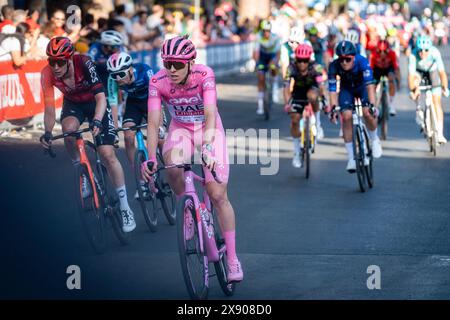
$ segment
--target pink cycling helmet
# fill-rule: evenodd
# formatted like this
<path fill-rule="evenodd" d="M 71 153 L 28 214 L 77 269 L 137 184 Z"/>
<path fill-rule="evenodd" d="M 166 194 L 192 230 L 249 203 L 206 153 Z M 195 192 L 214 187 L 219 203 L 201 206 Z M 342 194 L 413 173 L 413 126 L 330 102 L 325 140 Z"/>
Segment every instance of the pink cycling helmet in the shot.
<path fill-rule="evenodd" d="M 295 58 L 298 59 L 310 59 L 313 52 L 313 48 L 310 45 L 306 44 L 299 44 L 295 50 Z"/>
<path fill-rule="evenodd" d="M 195 46 L 187 37 L 183 36 L 177 36 L 173 38 L 166 40 L 163 44 L 161 51 L 161 58 L 164 60 L 182 60 L 187 61 L 192 60 L 196 58 L 196 50 Z"/>

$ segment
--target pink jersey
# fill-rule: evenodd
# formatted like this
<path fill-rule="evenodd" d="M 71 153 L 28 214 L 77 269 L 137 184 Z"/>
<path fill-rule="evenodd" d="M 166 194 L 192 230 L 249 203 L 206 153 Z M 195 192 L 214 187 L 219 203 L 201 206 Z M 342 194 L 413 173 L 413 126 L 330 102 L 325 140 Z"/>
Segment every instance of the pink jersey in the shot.
<path fill-rule="evenodd" d="M 149 88 L 148 111 L 161 109 L 161 104 L 163 101 L 171 115 L 173 120 L 187 128 L 194 130 L 200 123 L 205 124 L 204 106 L 212 105 L 217 106 L 217 99 L 215 77 L 213 70 L 205 65 L 195 64 L 192 68 L 187 83 L 183 85 L 179 85 L 172 83 L 169 73 L 166 69 L 162 69 L 150 79 Z"/>

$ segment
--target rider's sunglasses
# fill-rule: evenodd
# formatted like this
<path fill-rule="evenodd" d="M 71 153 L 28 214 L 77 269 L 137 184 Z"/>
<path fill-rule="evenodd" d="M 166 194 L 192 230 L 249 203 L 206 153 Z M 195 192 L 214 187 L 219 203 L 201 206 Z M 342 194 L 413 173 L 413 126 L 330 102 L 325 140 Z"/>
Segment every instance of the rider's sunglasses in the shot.
<path fill-rule="evenodd" d="M 172 66 L 176 69 L 174 70 L 179 70 L 183 69 L 186 65 L 186 62 L 176 61 L 164 61 L 163 63 L 165 68 L 169 70 L 173 67 Z"/>
<path fill-rule="evenodd" d="M 67 60 L 48 59 L 48 62 L 51 67 L 55 67 L 57 65 L 60 67 L 62 67 L 66 65 L 67 64 Z"/>
<path fill-rule="evenodd" d="M 112 79 L 118 81 L 116 80 L 121 80 L 125 78 L 127 76 L 128 72 L 128 70 L 124 71 L 120 71 L 116 73 L 111 73 L 110 75 Z"/>
<path fill-rule="evenodd" d="M 309 63 L 310 61 L 310 59 L 296 59 L 296 62 L 299 63 Z"/>
<path fill-rule="evenodd" d="M 348 63 L 350 63 L 351 62 L 353 58 L 351 57 L 339 57 L 339 62 L 341 63 L 345 63 L 343 62 Z"/>
<path fill-rule="evenodd" d="M 103 45 L 103 48 L 108 51 L 111 51 L 116 50 L 120 47 L 119 46 L 107 45 Z"/>
<path fill-rule="evenodd" d="M 296 41 L 288 41 L 288 44 L 291 46 L 297 45 L 300 43 Z"/>
<path fill-rule="evenodd" d="M 427 52 L 430 50 L 426 49 L 420 49 L 419 52 Z"/>
<path fill-rule="evenodd" d="M 378 53 L 383 53 L 387 54 L 389 52 L 386 50 L 378 50 L 377 49 Z"/>

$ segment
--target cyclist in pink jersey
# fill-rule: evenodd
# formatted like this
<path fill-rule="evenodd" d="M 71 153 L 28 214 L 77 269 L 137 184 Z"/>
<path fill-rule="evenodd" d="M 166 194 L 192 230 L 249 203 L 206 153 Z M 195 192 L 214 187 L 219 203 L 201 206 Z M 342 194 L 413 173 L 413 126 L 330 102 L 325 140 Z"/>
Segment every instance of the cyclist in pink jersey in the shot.
<path fill-rule="evenodd" d="M 225 132 L 217 108 L 217 102 L 215 78 L 214 72 L 209 67 L 193 63 L 196 56 L 196 49 L 192 42 L 185 37 L 177 37 L 164 41 L 161 53 L 165 69 L 161 70 L 150 79 L 148 106 L 148 143 L 149 161 L 156 162 L 156 154 L 158 131 L 162 108 L 162 102 L 166 106 L 172 117 L 163 151 L 164 160 L 167 165 L 185 163 L 190 162 L 196 147 L 201 147 L 202 156 L 206 163 L 205 177 L 207 182 L 206 189 L 218 214 L 218 218 L 223 232 L 227 249 L 228 265 L 228 280 L 236 282 L 243 280 L 243 271 L 236 254 L 235 243 L 235 214 L 227 195 L 227 186 L 229 171 L 228 153 Z M 184 191 L 184 182 L 183 169 L 175 168 L 169 170 L 169 182 L 177 197 L 181 196 Z M 147 167 L 147 163 L 143 163 L 142 170 L 147 180 L 156 169 L 152 173 Z M 222 183 L 217 183 L 209 170 L 214 170 Z M 189 225 L 193 223 L 191 215 Z"/>

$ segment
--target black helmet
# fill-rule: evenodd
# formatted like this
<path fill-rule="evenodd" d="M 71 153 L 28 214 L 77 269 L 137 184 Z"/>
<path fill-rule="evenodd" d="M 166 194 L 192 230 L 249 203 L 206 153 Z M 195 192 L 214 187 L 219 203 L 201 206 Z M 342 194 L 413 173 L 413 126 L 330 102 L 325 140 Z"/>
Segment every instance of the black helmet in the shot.
<path fill-rule="evenodd" d="M 339 56 L 344 56 L 348 55 L 350 56 L 354 56 L 357 54 L 355 45 L 352 42 L 345 40 L 340 42 L 339 42 L 336 49 L 336 55 Z"/>

